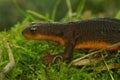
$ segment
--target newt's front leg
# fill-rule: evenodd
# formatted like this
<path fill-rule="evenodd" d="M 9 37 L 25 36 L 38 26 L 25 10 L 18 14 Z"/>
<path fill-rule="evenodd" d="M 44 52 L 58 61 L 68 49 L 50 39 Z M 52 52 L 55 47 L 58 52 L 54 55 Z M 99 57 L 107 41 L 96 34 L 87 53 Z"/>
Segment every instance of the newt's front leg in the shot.
<path fill-rule="evenodd" d="M 45 65 L 46 64 L 54 63 L 57 59 L 59 59 L 63 61 L 70 61 L 70 60 L 73 55 L 73 53 L 74 45 L 70 43 L 67 43 L 65 49 L 66 50 L 62 53 L 56 55 L 52 55 L 48 54 L 44 57 L 41 59 L 45 61 Z"/>

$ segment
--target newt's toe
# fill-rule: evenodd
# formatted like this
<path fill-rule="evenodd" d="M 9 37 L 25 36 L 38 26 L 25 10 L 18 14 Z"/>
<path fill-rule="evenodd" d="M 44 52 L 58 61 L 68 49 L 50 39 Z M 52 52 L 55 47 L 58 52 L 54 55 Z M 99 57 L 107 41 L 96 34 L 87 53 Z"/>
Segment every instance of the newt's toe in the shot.
<path fill-rule="evenodd" d="M 52 63 L 53 63 L 59 59 L 63 61 L 63 59 L 64 61 L 63 56 L 59 55 L 53 55 L 47 54 L 46 56 L 39 60 L 43 60 L 44 61 L 46 65 L 48 65 Z"/>

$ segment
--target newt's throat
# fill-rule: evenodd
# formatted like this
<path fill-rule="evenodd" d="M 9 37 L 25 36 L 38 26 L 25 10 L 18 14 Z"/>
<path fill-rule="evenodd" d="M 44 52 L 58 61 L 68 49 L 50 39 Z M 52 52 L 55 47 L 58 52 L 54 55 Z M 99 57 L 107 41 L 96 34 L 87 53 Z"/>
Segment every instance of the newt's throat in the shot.
<path fill-rule="evenodd" d="M 47 40 L 54 41 L 58 43 L 63 46 L 65 45 L 64 41 L 61 37 L 55 36 L 43 35 L 39 35 L 39 34 L 32 36 L 33 35 L 24 34 L 24 37 L 31 40 Z"/>

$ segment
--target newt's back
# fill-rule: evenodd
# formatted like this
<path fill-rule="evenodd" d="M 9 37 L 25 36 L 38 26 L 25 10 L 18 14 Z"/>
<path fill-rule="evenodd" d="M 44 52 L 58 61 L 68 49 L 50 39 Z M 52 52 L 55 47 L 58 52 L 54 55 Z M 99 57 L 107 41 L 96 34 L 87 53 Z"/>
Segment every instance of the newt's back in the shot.
<path fill-rule="evenodd" d="M 75 30 L 74 32 L 77 38 L 76 43 L 76 45 L 77 43 L 76 48 L 80 49 L 78 48 L 95 48 L 99 49 L 100 48 L 105 48 L 107 46 L 111 45 L 115 43 L 120 42 L 120 20 L 114 19 L 110 19 L 104 18 L 106 19 L 102 18 L 104 19 L 99 18 L 101 19 L 96 19 L 84 21 L 79 22 L 74 24 L 74 22 L 71 26 L 71 29 L 72 27 L 74 31 Z M 76 28 L 78 29 L 75 29 Z"/>

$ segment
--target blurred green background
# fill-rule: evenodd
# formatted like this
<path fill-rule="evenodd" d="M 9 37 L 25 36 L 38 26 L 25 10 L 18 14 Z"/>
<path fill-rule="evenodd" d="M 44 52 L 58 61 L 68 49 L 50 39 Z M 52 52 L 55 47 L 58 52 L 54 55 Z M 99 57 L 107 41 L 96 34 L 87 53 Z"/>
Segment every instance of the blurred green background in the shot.
<path fill-rule="evenodd" d="M 57 7 L 58 5 L 55 17 L 55 21 L 59 21 L 63 19 L 66 15 L 67 11 L 68 13 L 68 8 L 66 2 L 66 0 L 0 0 L 0 31 L 4 30 L 8 30 L 14 25 L 18 22 L 20 22 L 26 17 L 25 12 L 28 10 L 32 10 L 39 13 L 49 17 L 50 18 L 52 17 L 54 6 L 56 6 L 57 1 L 58 2 Z M 119 10 L 120 8 L 120 0 L 86 0 L 85 5 L 82 12 L 82 16 L 78 18 L 81 19 L 83 17 L 87 16 L 87 17 L 91 16 L 92 13 L 92 16 L 99 17 L 114 17 Z M 75 12 L 77 7 L 78 7 L 81 1 L 82 0 L 71 0 L 72 12 Z"/>

